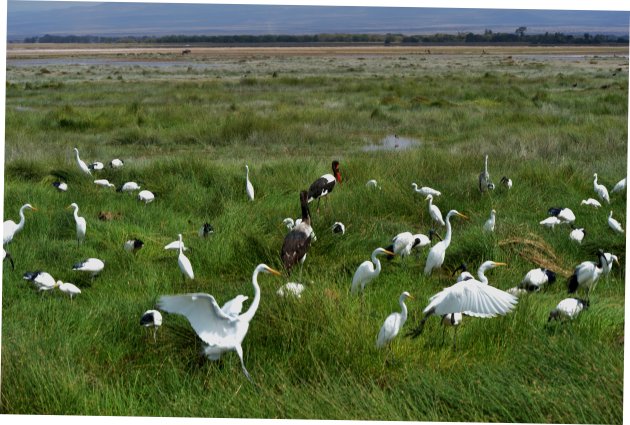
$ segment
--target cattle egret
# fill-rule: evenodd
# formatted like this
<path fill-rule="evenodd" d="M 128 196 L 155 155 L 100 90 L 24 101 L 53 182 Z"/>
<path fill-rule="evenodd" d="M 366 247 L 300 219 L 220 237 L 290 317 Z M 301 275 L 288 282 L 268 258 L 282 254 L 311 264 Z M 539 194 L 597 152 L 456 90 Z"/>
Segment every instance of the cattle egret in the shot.
<path fill-rule="evenodd" d="M 205 344 L 204 353 L 210 360 L 218 360 L 226 351 L 235 351 L 239 357 L 243 372 L 247 378 L 251 381 L 250 375 L 245 367 L 243 359 L 243 352 L 241 344 L 247 333 L 249 325 L 257 310 L 260 302 L 260 289 L 257 279 L 259 272 L 269 273 L 280 276 L 280 273 L 264 264 L 260 264 L 255 269 L 252 278 L 252 282 L 254 289 L 254 298 L 249 308 L 246 312 L 235 317 L 225 314 L 219 307 L 213 296 L 203 293 L 169 296 L 163 296 L 159 299 L 158 308 L 166 312 L 180 314 L 186 317 L 197 334 Z"/>
<path fill-rule="evenodd" d="M 301 298 L 301 295 L 305 289 L 305 286 L 302 284 L 294 282 L 289 282 L 279 288 L 276 292 L 277 295 L 284 297 L 292 296 L 297 298 Z"/>
<path fill-rule="evenodd" d="M 397 336 L 407 320 L 408 311 L 404 301 L 408 298 L 413 299 L 409 292 L 404 291 L 399 298 L 399 304 L 401 309 L 401 313 L 395 312 L 391 313 L 386 319 L 381 328 L 378 334 L 376 342 L 376 347 L 381 348 L 383 347 Z"/>
<path fill-rule="evenodd" d="M 77 148 L 74 148 L 74 151 L 76 155 L 76 160 L 79 167 L 83 172 L 89 175 L 91 175 L 91 171 L 90 170 L 84 161 L 80 159 L 79 154 L 79 152 Z"/>
<path fill-rule="evenodd" d="M 94 180 L 94 184 L 98 185 L 96 186 L 107 187 L 114 187 L 116 186 L 112 183 L 111 183 L 106 179 L 96 179 L 98 180 Z"/>
<path fill-rule="evenodd" d="M 583 200 L 581 201 L 581 205 L 585 205 L 590 206 L 597 208 L 601 207 L 601 203 L 598 201 L 592 198 L 587 198 L 589 199 Z"/>
<path fill-rule="evenodd" d="M 321 198 L 325 197 L 332 192 L 337 182 L 341 185 L 341 175 L 339 169 L 339 162 L 335 160 L 332 163 L 332 174 L 327 174 L 323 175 L 312 183 L 308 189 L 307 198 L 308 203 L 309 203 L 316 199 L 318 200 L 317 207 L 317 211 L 319 211 L 319 203 Z"/>
<path fill-rule="evenodd" d="M 608 219 L 608 224 L 611 229 L 618 233 L 623 234 L 624 230 L 621 225 L 616 219 L 612 218 L 613 211 L 611 209 Z"/>
<path fill-rule="evenodd" d="M 245 166 L 246 170 L 246 192 L 248 196 L 251 201 L 254 201 L 254 188 L 252 184 L 249 179 L 249 169 L 248 165 Z"/>
<path fill-rule="evenodd" d="M 160 312 L 156 310 L 149 310 L 142 314 L 140 321 L 140 325 L 147 327 L 153 327 L 153 331 L 154 341 L 156 340 L 157 329 L 161 326 L 162 322 L 162 316 Z"/>
<path fill-rule="evenodd" d="M 130 240 L 127 240 L 124 244 L 124 249 L 128 252 L 136 253 L 139 250 L 144 246 L 144 242 L 138 239 L 134 239 Z"/>
<path fill-rule="evenodd" d="M 441 196 L 441 192 L 429 187 L 424 186 L 420 188 L 419 189 L 417 183 L 412 183 L 412 186 L 415 192 L 418 193 L 424 197 L 431 195 L 435 197 L 440 196 Z"/>
<path fill-rule="evenodd" d="M 577 266 L 568 281 L 568 293 L 575 293 L 579 288 L 583 288 L 585 291 L 587 301 L 589 298 L 589 293 L 594 291 L 598 281 L 603 272 L 604 263 L 606 263 L 606 259 L 603 251 L 600 249 L 597 254 L 598 256 L 598 262 L 587 261 L 583 262 Z"/>
<path fill-rule="evenodd" d="M 138 193 L 138 200 L 145 203 L 145 205 L 149 203 L 154 201 L 155 197 L 153 193 L 147 190 L 143 190 Z"/>
<path fill-rule="evenodd" d="M 60 291 L 70 296 L 71 302 L 75 295 L 80 294 L 81 292 L 80 288 L 79 288 L 75 285 L 71 283 L 65 283 L 59 280 L 55 283 L 55 287 L 59 288 Z"/>
<path fill-rule="evenodd" d="M 130 192 L 135 191 L 140 189 L 141 187 L 138 183 L 131 181 L 127 182 L 120 186 L 117 190 L 117 192 Z"/>
<path fill-rule="evenodd" d="M 88 259 L 78 263 L 74 264 L 72 270 L 85 272 L 90 274 L 92 279 L 97 275 L 103 270 L 105 265 L 103 261 L 99 259 L 95 258 L 88 258 Z"/>
<path fill-rule="evenodd" d="M 604 185 L 600 184 L 598 184 L 598 178 L 597 173 L 594 173 L 594 181 L 593 186 L 594 184 L 594 191 L 598 194 L 599 198 L 605 201 L 609 204 L 610 204 L 610 199 L 608 191 Z"/>
<path fill-rule="evenodd" d="M 451 242 L 452 232 L 450 221 L 450 218 L 455 215 L 459 216 L 465 219 L 469 218 L 455 210 L 450 210 L 446 217 L 446 234 L 443 240 L 435 244 L 430 250 L 427 257 L 424 273 L 427 277 L 431 274 L 433 270 L 441 267 L 445 258 L 445 253 Z"/>
<path fill-rule="evenodd" d="M 292 268 L 299 262 L 302 264 L 309 250 L 312 238 L 313 230 L 311 226 L 311 220 L 306 191 L 300 192 L 300 202 L 302 213 L 301 222 L 294 227 L 285 237 L 283 243 L 280 254 L 283 264 L 290 276 Z"/>
<path fill-rule="evenodd" d="M 539 291 L 542 287 L 549 284 L 553 284 L 556 280 L 556 276 L 555 272 L 547 269 L 541 268 L 536 268 L 527 272 L 527 273 L 521 281 L 518 286 L 519 289 L 525 290 L 529 292 Z"/>
<path fill-rule="evenodd" d="M 356 294 L 360 291 L 364 290 L 365 286 L 378 276 L 381 271 L 381 264 L 377 256 L 381 254 L 395 255 L 394 253 L 382 248 L 376 248 L 371 255 L 371 261 L 367 260 L 360 264 L 354 274 L 351 287 L 351 293 Z"/>
<path fill-rule="evenodd" d="M 182 234 L 178 234 L 179 242 L 179 248 L 178 263 L 180 270 L 182 274 L 182 280 L 185 280 L 186 277 L 191 280 L 194 279 L 194 275 L 191 263 L 189 259 L 185 255 L 183 252 L 183 247 L 184 245 L 182 239 Z"/>
<path fill-rule="evenodd" d="M 24 210 L 29 209 L 34 211 L 38 210 L 28 203 L 22 206 L 19 211 L 20 220 L 17 224 L 11 220 L 4 221 L 3 226 L 3 245 L 6 245 L 12 241 L 15 235 L 23 229 L 25 222 Z"/>
<path fill-rule="evenodd" d="M 559 302 L 557 306 L 551 311 L 548 318 L 549 323 L 552 319 L 559 320 L 567 319 L 571 320 L 574 319 L 578 316 L 581 311 L 588 308 L 589 304 L 589 301 L 580 299 L 572 298 L 566 298 Z"/>
<path fill-rule="evenodd" d="M 429 214 L 433 221 L 434 221 L 440 225 L 443 226 L 445 225 L 441 212 L 437 206 L 432 203 L 433 199 L 433 195 L 427 195 L 426 199 L 424 199 L 429 201 L 428 207 L 429 209 Z"/>
<path fill-rule="evenodd" d="M 76 203 L 72 203 L 66 208 L 73 208 L 74 210 L 73 214 L 74 216 L 76 226 L 76 230 L 77 246 L 78 246 L 85 240 L 86 232 L 86 228 L 87 226 L 85 218 L 78 215 L 79 208 Z"/>
<path fill-rule="evenodd" d="M 483 227 L 484 231 L 489 232 L 494 232 L 496 220 L 496 211 L 492 208 L 489 219 L 485 222 Z"/>
<path fill-rule="evenodd" d="M 574 229 L 570 232 L 569 236 L 571 240 L 581 244 L 584 238 L 586 232 L 585 232 L 584 228 L 579 228 L 571 227 Z"/>
<path fill-rule="evenodd" d="M 58 181 L 56 181 L 51 184 L 56 188 L 56 189 L 63 192 L 67 191 L 68 187 L 67 183 Z"/>
<path fill-rule="evenodd" d="M 625 190 L 626 186 L 626 178 L 625 178 L 616 183 L 615 185 L 611 191 L 611 193 L 614 193 L 619 192 Z"/>

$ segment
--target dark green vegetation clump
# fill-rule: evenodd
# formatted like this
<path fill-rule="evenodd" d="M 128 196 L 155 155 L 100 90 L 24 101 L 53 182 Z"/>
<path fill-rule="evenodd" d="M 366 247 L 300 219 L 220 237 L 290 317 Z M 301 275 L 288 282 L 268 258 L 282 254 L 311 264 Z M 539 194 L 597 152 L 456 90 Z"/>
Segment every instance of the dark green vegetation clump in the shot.
<path fill-rule="evenodd" d="M 410 55 L 369 57 L 276 57 L 214 60 L 212 67 L 54 66 L 7 69 L 4 218 L 16 220 L 19 207 L 28 201 L 40 210 L 27 213 L 25 228 L 8 247 L 15 260 L 15 272 L 4 264 L 2 292 L 2 413 L 33 414 L 226 417 L 498 422 L 622 423 L 625 237 L 612 232 L 605 221 L 610 210 L 625 224 L 626 194 L 612 194 L 612 203 L 597 210 L 579 203 L 593 196 L 593 172 L 609 189 L 627 174 L 628 58 L 601 57 L 559 61 L 538 58 Z M 235 353 L 227 353 L 219 364 L 201 358 L 202 344 L 183 317 L 166 314 L 156 339 L 138 324 L 143 312 L 154 307 L 159 295 L 192 292 L 211 292 L 221 304 L 239 293 L 253 297 L 251 274 L 259 262 L 280 269 L 280 249 L 286 230 L 281 220 L 300 217 L 298 192 L 329 170 L 332 159 L 339 159 L 343 181 L 317 210 L 310 204 L 316 236 L 300 276 L 299 266 L 290 278 L 261 275 L 262 301 L 243 344 L 244 360 L 255 384 L 246 381 Z M 453 352 L 451 329 L 443 342 L 439 318 L 431 318 L 419 339 L 397 337 L 389 352 L 375 349 L 377 332 L 403 291 L 411 292 L 410 316 L 403 332 L 417 325 L 429 297 L 455 281 L 449 274 L 464 260 L 473 271 L 486 259 L 510 264 L 487 273 L 491 284 L 505 290 L 518 284 L 527 271 L 543 263 L 557 267 L 559 281 L 545 291 L 521 297 L 513 313 L 493 319 L 465 318 Z M 405 259 L 384 260 L 382 274 L 366 288 L 361 300 L 348 294 L 355 268 L 400 231 L 428 233 L 431 226 L 426 201 L 412 191 L 411 182 L 434 187 L 443 193 L 433 201 L 444 213 L 456 208 L 471 220 L 453 219 L 453 239 L 442 271 L 428 278 L 422 274 L 427 248 Z M 621 262 L 591 295 L 591 307 L 572 323 L 546 325 L 548 314 L 566 294 L 566 274 L 582 261 L 595 261 L 598 248 L 617 254 Z M 548 230 L 538 224 L 552 207 L 570 207 L 587 233 L 583 245 L 571 243 L 567 225 Z M 40 269 L 83 290 L 72 302 L 60 292 L 39 294 L 21 275 Z M 146 207 L 132 195 L 95 186 L 91 180 L 105 177 L 117 185 L 133 180 L 157 195 Z M 196 279 L 182 283 L 175 252 L 162 249 L 182 232 Z M 74 161 L 73 146 L 86 162 L 123 158 L 126 166 L 83 176 Z M 71 270 L 73 264 L 90 256 L 104 259 L 106 269 L 94 281 Z M 88 224 L 86 243 L 77 248 L 70 202 L 76 202 Z M 486 153 L 497 190 L 481 195 L 476 186 Z M 367 150 L 392 134 L 417 142 L 409 149 Z M 302 299 L 279 298 L 275 290 L 290 280 L 306 284 Z M 134 255 L 123 250 L 124 241 L 139 237 L 146 245 Z M 492 209 L 497 211 L 496 232 L 488 235 L 481 230 Z M 251 203 L 245 192 L 245 163 L 257 196 Z M 211 223 L 215 232 L 203 240 L 196 233 L 205 221 Z M 334 235 L 329 228 L 338 220 L 346 225 L 346 235 Z M 68 192 L 59 192 L 50 184 L 61 177 L 68 182 Z M 504 174 L 515 182 L 510 191 L 498 183 Z M 364 186 L 368 179 L 377 179 L 380 190 Z M 100 212 L 111 212 L 111 221 L 98 220 Z"/>

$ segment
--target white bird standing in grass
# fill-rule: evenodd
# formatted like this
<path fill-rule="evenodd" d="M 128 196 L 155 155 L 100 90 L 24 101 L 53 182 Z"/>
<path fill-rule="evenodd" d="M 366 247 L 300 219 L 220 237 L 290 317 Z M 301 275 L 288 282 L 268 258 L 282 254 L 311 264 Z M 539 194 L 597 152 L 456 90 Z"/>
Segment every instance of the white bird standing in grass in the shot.
<path fill-rule="evenodd" d="M 305 289 L 305 287 L 303 284 L 294 282 L 289 282 L 279 288 L 276 292 L 276 294 L 282 297 L 293 296 L 297 298 L 301 298 L 301 295 Z"/>
<path fill-rule="evenodd" d="M 604 185 L 600 184 L 598 184 L 598 178 L 597 173 L 594 173 L 594 181 L 593 186 L 594 184 L 594 190 L 600 198 L 601 199 L 605 201 L 609 204 L 610 204 L 610 199 L 608 191 Z"/>
<path fill-rule="evenodd" d="M 66 192 L 68 188 L 68 187 L 67 183 L 58 181 L 56 181 L 51 184 L 59 191 Z"/>
<path fill-rule="evenodd" d="M 127 240 L 124 244 L 124 249 L 128 252 L 136 253 L 139 250 L 144 246 L 144 242 L 142 240 L 136 239 L 130 239 L 132 240 Z"/>
<path fill-rule="evenodd" d="M 429 209 L 429 214 L 433 221 L 437 222 L 439 225 L 444 226 L 445 224 L 444 220 L 443 220 L 441 212 L 437 206 L 432 203 L 433 199 L 433 195 L 427 195 L 426 199 L 424 199 L 429 201 L 428 207 Z"/>
<path fill-rule="evenodd" d="M 557 306 L 551 311 L 548 318 L 549 323 L 552 319 L 559 320 L 567 319 L 572 320 L 576 318 L 583 310 L 588 308 L 589 304 L 589 301 L 580 299 L 572 298 L 566 298 L 559 302 Z"/>
<path fill-rule="evenodd" d="M 561 224 L 567 223 L 572 224 L 576 219 L 575 215 L 571 209 L 562 207 L 557 208 L 553 207 L 548 209 L 548 215 L 557 217 L 560 221 Z"/>
<path fill-rule="evenodd" d="M 249 179 L 249 168 L 247 164 L 246 167 L 246 191 L 248 196 L 251 201 L 254 201 L 254 188 L 252 184 Z"/>
<path fill-rule="evenodd" d="M 85 272 L 90 273 L 92 280 L 97 275 L 103 270 L 105 265 L 103 261 L 99 259 L 95 258 L 89 258 L 81 262 L 74 264 L 72 270 Z"/>
<path fill-rule="evenodd" d="M 145 205 L 149 203 L 154 201 L 155 197 L 153 193 L 147 190 L 143 190 L 138 193 L 138 200 L 145 203 Z"/>
<path fill-rule="evenodd" d="M 254 289 L 254 298 L 249 308 L 246 312 L 235 317 L 229 316 L 223 312 L 212 295 L 203 293 L 169 296 L 162 296 L 159 300 L 158 305 L 161 310 L 171 313 L 180 314 L 186 317 L 197 334 L 205 344 L 204 353 L 210 360 L 218 360 L 226 351 L 235 351 L 239 357 L 243 372 L 247 378 L 251 381 L 250 375 L 244 365 L 242 343 L 247 333 L 250 323 L 257 311 L 260 301 L 260 289 L 257 278 L 260 272 L 271 273 L 279 277 L 280 273 L 264 264 L 260 264 L 255 269 L 252 278 L 252 282 Z"/>
<path fill-rule="evenodd" d="M 236 317 L 242 312 L 243 304 L 249 297 L 242 295 L 238 295 L 225 303 L 221 308 L 224 313 L 229 316 Z"/>
<path fill-rule="evenodd" d="M 445 253 L 451 242 L 452 234 L 452 230 L 450 222 L 450 218 L 455 215 L 459 216 L 465 219 L 469 218 L 455 210 L 450 210 L 446 217 L 446 234 L 443 240 L 435 244 L 430 250 L 427 257 L 424 273 L 427 277 L 431 274 L 433 270 L 441 267 L 445 258 Z"/>
<path fill-rule="evenodd" d="M 615 184 L 615 185 L 611 191 L 611 193 L 614 193 L 619 192 L 625 190 L 626 186 L 626 178 L 624 178 Z"/>
<path fill-rule="evenodd" d="M 77 247 L 85 240 L 86 234 L 86 230 L 87 226 L 85 218 L 78 215 L 79 208 L 76 203 L 72 203 L 66 208 L 73 208 L 74 210 L 73 214 L 74 216 L 76 227 Z"/>
<path fill-rule="evenodd" d="M 611 229 L 618 233 L 623 234 L 624 230 L 621 225 L 616 219 L 612 218 L 613 211 L 611 209 L 608 219 L 608 224 Z"/>
<path fill-rule="evenodd" d="M 573 227 L 573 229 L 570 233 L 569 238 L 573 241 L 579 243 L 577 244 L 581 244 L 585 236 L 585 232 L 584 228 L 577 228 Z"/>
<path fill-rule="evenodd" d="M 94 170 L 99 171 L 104 169 L 104 166 L 102 162 L 97 162 L 99 161 L 95 162 L 94 162 L 88 165 L 88 167 L 90 170 Z"/>
<path fill-rule="evenodd" d="M 176 240 L 164 246 L 164 250 L 179 250 L 181 246 L 184 252 L 185 251 L 188 249 L 181 240 Z"/>
<path fill-rule="evenodd" d="M 554 226 L 561 224 L 562 222 L 559 218 L 555 216 L 551 216 L 541 221 L 539 224 L 552 229 L 552 230 L 556 227 Z"/>
<path fill-rule="evenodd" d="M 463 320 L 463 313 L 450 313 L 442 316 L 442 324 L 443 328 L 442 337 L 442 346 L 444 343 L 445 335 L 447 327 L 454 327 L 453 348 L 455 351 L 456 347 L 456 334 L 459 327 Z"/>
<path fill-rule="evenodd" d="M 94 184 L 98 185 L 96 186 L 107 187 L 115 187 L 115 185 L 111 183 L 106 179 L 96 179 L 98 180 L 94 180 Z"/>
<path fill-rule="evenodd" d="M 597 254 L 598 256 L 598 262 L 587 261 L 583 262 L 577 266 L 568 281 L 568 293 L 575 293 L 580 288 L 584 288 L 586 295 L 586 299 L 588 300 L 590 292 L 594 291 L 595 288 L 599 279 L 603 273 L 603 269 L 606 259 L 603 251 L 600 249 Z"/>
<path fill-rule="evenodd" d="M 158 328 L 162 325 L 163 318 L 160 312 L 156 310 L 149 310 L 142 314 L 140 321 L 140 325 L 146 327 L 153 327 L 154 343 L 156 340 L 156 336 Z"/>
<path fill-rule="evenodd" d="M 488 261 L 486 261 L 479 266 L 478 273 L 479 281 L 484 284 L 489 284 L 489 279 L 485 276 L 485 272 L 494 268 L 502 266 L 507 266 L 507 264 L 502 262 Z"/>
<path fill-rule="evenodd" d="M 435 197 L 440 196 L 441 196 L 441 192 L 429 187 L 424 186 L 420 188 L 418 188 L 418 186 L 415 182 L 411 184 L 415 192 L 425 197 L 429 195 L 431 195 Z"/>
<path fill-rule="evenodd" d="M 581 205 L 585 205 L 590 206 L 597 208 L 601 207 L 601 203 L 598 201 L 592 198 L 587 198 L 589 199 L 583 200 L 581 201 Z"/>
<path fill-rule="evenodd" d="M 38 210 L 28 203 L 22 206 L 19 211 L 20 220 L 17 224 L 11 220 L 4 221 L 3 226 L 3 245 L 6 245 L 12 241 L 15 235 L 19 232 L 24 228 L 25 222 L 24 210 L 29 209 L 34 211 Z"/>
<path fill-rule="evenodd" d="M 409 256 L 413 248 L 421 248 L 430 245 L 433 237 L 435 234 L 439 239 L 439 236 L 432 228 L 429 232 L 429 236 L 422 234 L 413 234 L 410 232 L 403 232 L 396 235 L 392 240 L 392 244 L 385 248 L 397 255 L 399 255 L 403 258 Z M 388 260 L 393 259 L 393 256 L 387 256 Z"/>
<path fill-rule="evenodd" d="M 483 227 L 484 231 L 489 232 L 494 232 L 496 221 L 496 211 L 492 208 L 489 219 L 486 221 Z"/>
<path fill-rule="evenodd" d="M 408 310 L 405 301 L 407 298 L 414 299 L 408 292 L 404 291 L 399 298 L 399 304 L 401 309 L 401 313 L 395 312 L 391 313 L 386 319 L 381 328 L 378 334 L 376 344 L 376 348 L 382 348 L 388 343 L 396 337 L 406 322 L 408 314 Z"/>
<path fill-rule="evenodd" d="M 130 192 L 135 191 L 140 189 L 141 187 L 138 183 L 131 181 L 130 182 L 126 182 L 117 189 L 117 192 Z"/>
<path fill-rule="evenodd" d="M 360 264 L 353 277 L 351 288 L 351 293 L 355 294 L 363 290 L 368 283 L 369 283 L 379 275 L 381 271 L 381 263 L 377 256 L 381 254 L 394 255 L 394 253 L 382 248 L 376 248 L 371 255 L 371 261 L 367 260 Z"/>
<path fill-rule="evenodd" d="M 613 261 L 619 265 L 618 257 L 616 255 L 609 253 L 605 252 L 604 255 L 605 261 L 603 265 L 603 272 L 604 276 L 608 276 L 612 269 L 613 263 Z"/>
<path fill-rule="evenodd" d="M 56 281 L 49 273 L 41 271 L 36 271 L 34 272 L 28 272 L 24 273 L 23 278 L 30 281 L 36 286 L 39 291 L 48 291 L 54 289 L 56 284 Z"/>
<path fill-rule="evenodd" d="M 535 268 L 528 271 L 520 283 L 517 288 L 525 290 L 529 292 L 539 291 L 542 287 L 549 284 L 553 284 L 556 280 L 556 273 L 548 269 L 540 268 Z"/>
<path fill-rule="evenodd" d="M 79 152 L 77 148 L 74 148 L 74 151 L 76 155 L 76 160 L 78 165 L 82 172 L 87 173 L 85 174 L 91 175 L 91 171 L 90 170 L 84 161 L 80 159 L 79 154 Z"/>
<path fill-rule="evenodd" d="M 112 160 L 109 162 L 110 168 L 119 168 L 123 167 L 124 163 L 124 161 L 117 158 Z"/>
<path fill-rule="evenodd" d="M 73 297 L 81 293 L 81 290 L 75 285 L 71 283 L 65 283 L 60 280 L 58 280 L 55 285 L 55 287 L 59 288 L 60 291 L 70 296 L 71 302 L 73 298 Z"/>
<path fill-rule="evenodd" d="M 178 234 L 179 242 L 179 250 L 178 263 L 180 270 L 182 274 L 183 281 L 186 277 L 190 279 L 194 279 L 194 275 L 191 263 L 189 259 L 185 255 L 183 252 L 183 247 L 182 234 Z"/>

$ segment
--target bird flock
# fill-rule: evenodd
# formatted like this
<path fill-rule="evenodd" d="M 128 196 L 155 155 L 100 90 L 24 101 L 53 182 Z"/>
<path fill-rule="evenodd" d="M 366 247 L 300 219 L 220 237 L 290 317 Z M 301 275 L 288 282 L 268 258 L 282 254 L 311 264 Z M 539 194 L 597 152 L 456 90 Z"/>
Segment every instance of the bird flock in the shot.
<path fill-rule="evenodd" d="M 204 345 L 203 352 L 208 359 L 217 360 L 228 351 L 234 351 L 239 357 L 243 375 L 252 380 L 244 362 L 242 344 L 261 301 L 261 291 L 257 276 L 262 273 L 280 276 L 280 272 L 261 262 L 252 273 L 253 297 L 245 313 L 243 308 L 250 298 L 240 294 L 220 307 L 214 296 L 202 292 L 160 296 L 155 307 L 144 312 L 140 318 L 140 326 L 153 329 L 153 340 L 157 342 L 157 331 L 164 321 L 160 311 L 185 316 Z M 407 335 L 415 338 L 422 334 L 426 321 L 433 316 L 439 316 L 444 327 L 443 336 L 447 327 L 455 328 L 452 347 L 456 348 L 456 330 L 466 317 L 489 318 L 510 313 L 516 306 L 520 295 L 539 291 L 557 280 L 556 273 L 541 267 L 529 271 L 517 286 L 505 291 L 491 285 L 485 273 L 494 268 L 508 265 L 502 262 L 486 261 L 479 266 L 477 277 L 471 274 L 464 262 L 455 272 L 461 270 L 456 282 L 431 296 L 422 312 L 422 319 Z M 384 270 L 379 257 L 384 256 L 390 261 L 399 256 L 404 264 L 411 260 L 412 252 L 428 248 L 423 274 L 428 279 L 443 267 L 448 249 L 454 238 L 451 220 L 456 217 L 469 221 L 468 216 L 452 208 L 444 218 L 434 199 L 442 199 L 442 192 L 427 186 L 420 187 L 414 181 L 410 195 L 420 194 L 427 203 L 430 229 L 427 235 L 407 231 L 399 233 L 381 247 L 375 247 L 367 260 L 358 265 L 349 286 L 351 296 L 363 295 Z M 288 228 L 278 256 L 287 276 L 299 265 L 300 275 L 312 243 L 316 241 L 309 204 L 316 200 L 318 214 L 322 198 L 326 201 L 342 182 L 339 160 L 333 160 L 331 173 L 323 175 L 299 193 L 301 215 L 299 219 L 286 218 L 282 223 Z M 617 256 L 599 249 L 596 261 L 585 261 L 576 266 L 567 283 L 567 290 L 571 295 L 582 289 L 586 299 L 570 298 L 561 300 L 549 314 L 548 321 L 574 318 L 591 304 L 589 299 L 602 275 L 610 273 L 613 261 L 618 263 Z M 398 298 L 400 311 L 388 315 L 376 337 L 376 348 L 385 348 L 400 333 L 408 318 L 407 300 L 413 300 L 413 296 L 405 290 Z M 72 299 L 82 292 L 75 284 L 55 279 L 47 271 L 25 271 L 23 278 L 29 281 L 42 293 L 57 289 Z M 576 216 L 569 207 L 551 207 L 541 225 L 553 228 L 567 224 L 571 227 L 570 239 L 581 245 L 587 233 L 583 227 L 575 227 Z M 19 209 L 19 223 L 7 219 L 3 226 L 3 261 L 9 260 L 14 270 L 16 261 L 6 249 L 25 226 L 25 210 L 38 211 L 28 202 Z M 187 249 L 181 232 L 176 240 L 164 246 L 164 250 L 176 250 L 178 267 L 183 281 L 195 279 L 192 263 L 185 253 Z M 97 258 L 88 258 L 74 264 L 70 270 L 86 273 L 92 280 L 105 269 L 104 261 Z M 74 201 L 67 208 L 72 209 L 76 228 L 77 249 L 81 248 L 87 236 L 87 220 L 79 214 L 79 205 Z M 288 282 L 277 290 L 277 296 L 300 298 L 307 289 L 302 283 Z M 488 170 L 488 155 L 484 155 L 484 169 L 479 176 L 479 193 L 483 194 L 496 189 Z M 77 166 L 86 176 L 103 169 L 105 165 L 100 162 L 86 163 L 80 158 L 78 149 L 74 148 Z M 609 192 L 594 173 L 593 190 L 602 202 L 611 203 Z M 479 232 L 493 233 L 497 225 L 497 211 L 493 208 Z M 256 201 L 249 166 L 245 165 L 245 193 L 250 202 Z M 139 238 L 123 242 L 123 248 L 130 253 L 136 254 L 145 244 Z M 341 237 L 346 234 L 347 226 L 338 221 L 330 226 L 332 234 Z M 118 188 L 117 192 L 133 192 L 142 189 L 137 182 L 126 182 Z M 147 190 L 141 190 L 137 199 L 147 205 L 155 200 L 155 195 Z M 611 209 L 607 222 L 614 233 L 624 233 L 621 224 L 613 218 Z M 207 222 L 197 231 L 200 238 L 207 238 L 215 229 Z M 601 208 L 601 202 L 589 197 L 579 205 Z M 114 184 L 104 179 L 96 179 L 93 183 L 104 188 L 114 188 Z M 513 190 L 512 180 L 503 175 L 501 182 L 507 191 Z M 625 190 L 625 177 L 610 191 L 614 194 Z M 69 191 L 67 182 L 56 182 L 52 185 L 61 192 Z M 112 169 L 124 166 L 123 160 L 115 159 L 108 164 Z M 366 187 L 382 189 L 376 180 L 369 180 Z M 445 227 L 444 239 L 436 232 L 438 227 Z M 440 239 L 433 246 L 434 238 Z"/>

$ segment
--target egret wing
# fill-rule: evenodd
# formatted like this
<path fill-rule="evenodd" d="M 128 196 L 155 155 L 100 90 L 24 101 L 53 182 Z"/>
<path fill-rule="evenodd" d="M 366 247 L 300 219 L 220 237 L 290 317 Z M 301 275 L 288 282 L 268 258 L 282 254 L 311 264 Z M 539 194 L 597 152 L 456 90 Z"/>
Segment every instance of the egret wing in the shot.
<path fill-rule="evenodd" d="M 391 313 L 386 319 L 379 332 L 377 340 L 377 345 L 380 346 L 384 345 L 385 343 L 395 337 L 399 331 L 401 326 L 401 317 L 399 313 Z"/>
<path fill-rule="evenodd" d="M 517 302 L 517 298 L 510 294 L 497 288 L 482 283 L 473 279 L 459 282 L 452 286 L 447 288 L 430 298 L 430 302 L 423 312 L 426 313 L 433 309 L 435 314 L 442 315 L 461 312 L 470 316 L 486 318 L 493 317 L 498 314 L 502 315 L 512 310 L 514 306 Z"/>
<path fill-rule="evenodd" d="M 212 295 L 201 293 L 193 293 L 191 294 L 168 296 L 162 296 L 158 302 L 158 307 L 164 311 L 184 315 L 200 338 L 209 345 L 222 345 L 225 338 L 230 337 L 234 334 L 238 322 L 238 318 L 227 315 L 223 312 Z"/>

